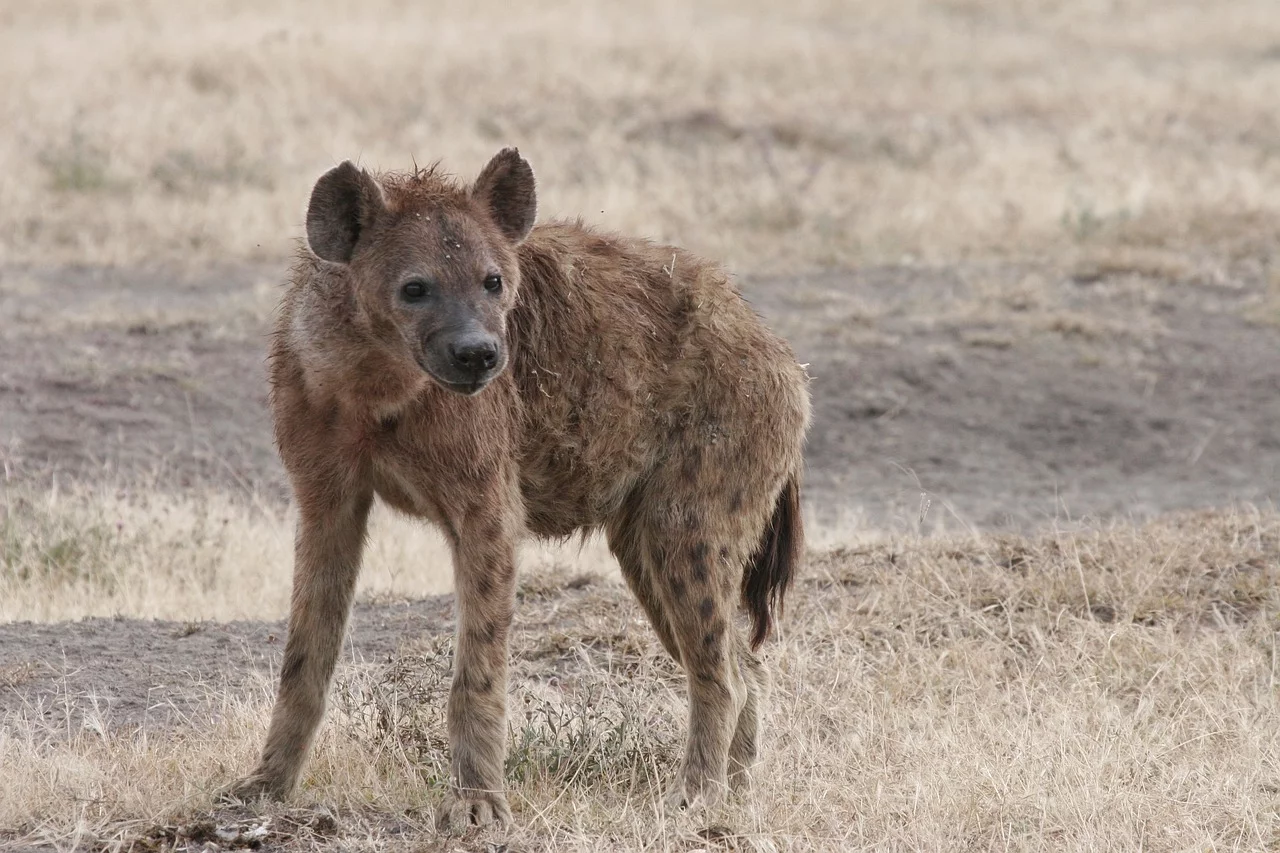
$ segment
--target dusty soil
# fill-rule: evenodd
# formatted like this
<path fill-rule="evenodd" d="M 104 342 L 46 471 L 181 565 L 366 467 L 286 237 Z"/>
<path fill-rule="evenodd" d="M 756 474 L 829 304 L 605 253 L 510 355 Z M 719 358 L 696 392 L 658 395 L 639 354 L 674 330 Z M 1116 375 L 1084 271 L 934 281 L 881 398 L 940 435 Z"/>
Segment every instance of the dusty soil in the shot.
<path fill-rule="evenodd" d="M 924 492 L 948 525 L 1024 528 L 1086 516 L 1141 518 L 1176 509 L 1275 500 L 1280 449 L 1280 328 L 1258 323 L 1265 282 L 1245 271 L 1232 279 L 1168 281 L 1135 274 L 1101 275 L 1087 263 L 1073 273 L 1005 268 L 950 271 L 889 268 L 817 277 L 798 289 L 786 281 L 750 281 L 748 289 L 791 338 L 814 374 L 815 421 L 808 448 L 810 501 L 856 507 L 873 527 L 915 522 Z"/>
<path fill-rule="evenodd" d="M 166 726 L 216 712 L 225 696 L 245 696 L 272 684 L 283 654 L 286 622 L 181 622 L 116 619 L 85 619 L 74 623 L 0 625 L 0 722 L 11 714 L 40 719 L 51 733 L 79 730 L 86 723 L 114 728 Z M 555 637 L 571 633 L 634 635 L 642 645 L 657 647 L 639 608 L 621 585 L 586 576 L 556 576 L 533 579 L 522 586 L 513 644 L 538 663 L 543 678 L 547 673 L 547 657 L 558 652 Z M 451 638 L 454 624 L 452 594 L 411 602 L 360 603 L 354 607 L 343 658 L 347 665 L 381 665 L 400 651 Z"/>
<path fill-rule="evenodd" d="M 807 504 L 821 518 L 914 530 L 927 493 L 926 526 L 1019 527 L 1095 515 L 1143 516 L 1176 508 L 1274 500 L 1280 456 L 1280 326 L 1251 320 L 1268 297 L 1265 267 L 1171 280 L 1124 268 L 1041 270 L 1006 267 L 945 269 L 896 267 L 788 279 L 747 278 L 742 289 L 792 342 L 814 377 L 815 419 L 808 447 Z M 134 483 L 161 490 L 218 486 L 287 498 L 265 411 L 265 333 L 281 267 L 229 267 L 201 273 L 97 268 L 0 268 L 0 460 L 9 483 L 66 479 Z"/>
<path fill-rule="evenodd" d="M 263 683 L 248 677 L 254 670 L 271 675 L 282 658 L 286 623 L 243 622 L 221 623 L 87 619 L 71 623 L 5 625 L 0 630 L 0 720 L 14 711 L 42 719 L 52 732 L 81 728 L 88 714 L 96 714 L 107 727 L 163 725 L 190 718 L 194 712 L 208 711 L 223 694 L 243 695 Z M 360 604 L 353 610 L 347 660 L 375 663 L 386 658 L 408 638 L 448 634 L 452 628 L 452 596 L 444 596 L 410 604 Z"/>

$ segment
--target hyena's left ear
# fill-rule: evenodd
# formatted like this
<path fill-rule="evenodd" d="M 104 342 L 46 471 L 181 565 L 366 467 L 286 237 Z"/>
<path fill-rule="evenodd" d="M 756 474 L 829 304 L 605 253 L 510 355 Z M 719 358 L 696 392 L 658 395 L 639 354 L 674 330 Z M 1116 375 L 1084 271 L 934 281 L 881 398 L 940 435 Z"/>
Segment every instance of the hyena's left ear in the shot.
<path fill-rule="evenodd" d="M 494 156 L 481 172 L 471 190 L 472 197 L 486 205 L 496 223 L 505 236 L 514 243 L 522 242 L 533 227 L 536 215 L 536 188 L 534 174 L 528 162 L 522 158 L 516 148 L 506 148 Z"/>
<path fill-rule="evenodd" d="M 378 182 L 365 170 L 357 167 L 349 160 L 333 168 L 319 178 L 313 189 L 306 217 L 306 228 L 309 247 L 318 257 L 331 262 L 346 264 L 350 262 L 358 242 L 386 210 L 386 202 Z"/>

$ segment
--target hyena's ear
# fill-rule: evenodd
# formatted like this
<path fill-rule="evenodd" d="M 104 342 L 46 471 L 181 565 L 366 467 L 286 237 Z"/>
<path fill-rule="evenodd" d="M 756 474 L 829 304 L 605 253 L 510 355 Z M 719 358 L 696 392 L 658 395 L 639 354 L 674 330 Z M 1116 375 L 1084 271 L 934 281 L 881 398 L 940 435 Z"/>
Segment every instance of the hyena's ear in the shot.
<path fill-rule="evenodd" d="M 483 169 L 471 190 L 472 197 L 486 205 L 503 234 L 514 243 L 522 242 L 533 227 L 536 215 L 536 190 L 534 174 L 527 161 L 521 157 L 516 148 L 506 148 L 495 155 Z"/>
<path fill-rule="evenodd" d="M 381 188 L 371 175 L 348 160 L 328 171 L 318 179 L 312 192 L 306 218 L 307 239 L 311 250 L 323 260 L 344 264 L 349 262 L 362 232 L 369 228 L 387 208 Z"/>

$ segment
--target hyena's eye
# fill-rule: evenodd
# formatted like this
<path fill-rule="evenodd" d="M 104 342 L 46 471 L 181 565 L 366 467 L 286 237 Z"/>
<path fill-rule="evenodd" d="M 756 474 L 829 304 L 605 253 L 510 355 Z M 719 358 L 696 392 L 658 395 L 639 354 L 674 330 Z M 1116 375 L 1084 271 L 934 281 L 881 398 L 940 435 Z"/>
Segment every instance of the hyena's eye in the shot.
<path fill-rule="evenodd" d="M 491 293 L 497 293 L 501 292 L 503 285 L 503 281 L 501 275 L 497 274 L 489 274 L 484 280 L 484 286 L 487 291 Z"/>
<path fill-rule="evenodd" d="M 401 295 L 404 301 L 409 302 L 417 302 L 426 298 L 429 286 L 425 281 L 418 279 L 414 279 L 403 284 L 401 291 Z"/>

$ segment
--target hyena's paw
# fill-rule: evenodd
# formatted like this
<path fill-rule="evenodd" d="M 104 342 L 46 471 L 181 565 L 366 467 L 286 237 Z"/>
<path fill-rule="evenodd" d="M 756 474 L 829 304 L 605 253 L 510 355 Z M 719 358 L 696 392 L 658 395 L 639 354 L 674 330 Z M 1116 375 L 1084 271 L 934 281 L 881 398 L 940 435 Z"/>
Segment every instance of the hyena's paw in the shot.
<path fill-rule="evenodd" d="M 285 800 L 293 787 L 277 777 L 259 772 L 255 772 L 228 785 L 219 791 L 214 799 L 221 803 L 248 802 L 263 799 L 278 801 Z"/>
<path fill-rule="evenodd" d="M 731 794 L 736 797 L 740 797 L 745 795 L 750 792 L 752 784 L 752 779 L 749 767 L 737 767 L 731 766 L 728 776 L 728 789 Z"/>
<path fill-rule="evenodd" d="M 471 828 L 509 825 L 513 819 L 505 794 L 500 791 L 457 790 L 448 791 L 437 812 L 437 827 L 442 831 L 452 834 L 463 834 Z"/>
<path fill-rule="evenodd" d="M 701 778 L 692 778 L 682 773 L 677 779 L 665 797 L 666 808 L 671 811 L 714 809 L 725 801 L 728 789 L 724 783 L 716 782 Z"/>

